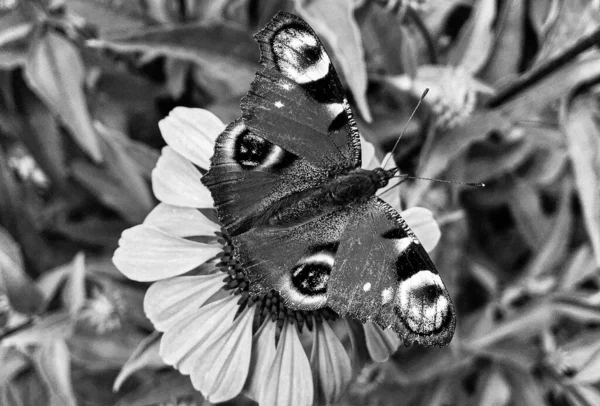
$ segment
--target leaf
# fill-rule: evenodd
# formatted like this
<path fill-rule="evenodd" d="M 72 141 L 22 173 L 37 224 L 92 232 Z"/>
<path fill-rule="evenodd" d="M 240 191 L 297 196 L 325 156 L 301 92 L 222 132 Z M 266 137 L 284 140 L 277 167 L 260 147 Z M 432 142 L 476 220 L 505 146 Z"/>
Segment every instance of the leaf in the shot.
<path fill-rule="evenodd" d="M 504 370 L 504 374 L 511 387 L 512 401 L 514 405 L 541 406 L 547 406 L 546 400 L 540 388 L 538 381 L 535 380 L 529 370 L 525 371 L 515 368 L 501 368 Z"/>
<path fill-rule="evenodd" d="M 68 39 L 48 29 L 39 33 L 31 48 L 25 70 L 25 77 L 31 87 L 53 112 L 59 116 L 79 146 L 96 162 L 100 162 L 102 158 L 100 144 L 92 125 L 83 88 L 85 77 L 85 69 L 78 49 Z"/>
<path fill-rule="evenodd" d="M 34 325 L 3 338 L 2 343 L 5 346 L 14 346 L 21 348 L 31 344 L 38 344 L 50 341 L 65 339 L 72 335 L 73 331 L 73 324 L 68 313 L 64 312 L 59 312 L 46 315 L 41 318 Z"/>
<path fill-rule="evenodd" d="M 33 25 L 29 23 L 24 23 L 4 30 L 0 30 L 0 68 L 9 70 L 24 66 L 27 59 L 27 55 L 31 34 L 33 30 Z M 4 22 L 0 19 L 0 28 Z"/>
<path fill-rule="evenodd" d="M 573 214 L 571 205 L 572 189 L 571 182 L 568 180 L 563 181 L 558 210 L 552 221 L 551 229 L 545 238 L 545 240 L 531 264 L 527 267 L 526 274 L 528 278 L 535 278 L 547 273 L 562 260 L 567 253 L 573 224 Z"/>
<path fill-rule="evenodd" d="M 597 264 L 600 266 L 600 139 L 597 135 L 600 129 L 594 118 L 597 108 L 596 101 L 588 94 L 577 96 L 570 102 L 563 105 L 561 111 L 561 121 L 568 143 L 568 149 L 575 177 L 575 183 L 577 187 L 585 221 L 585 225 L 593 248 Z"/>
<path fill-rule="evenodd" d="M 471 73 L 477 73 L 486 63 L 493 49 L 493 44 L 494 38 L 492 26 L 496 17 L 496 0 L 477 0 L 470 18 L 460 32 L 456 45 L 452 48 L 448 63 L 455 66 L 461 66 Z"/>
<path fill-rule="evenodd" d="M 33 356 L 33 363 L 38 374 L 41 378 L 45 385 L 49 396 L 47 405 L 52 406 L 77 406 L 77 402 L 71 385 L 70 362 L 69 350 L 64 340 L 54 340 L 49 342 L 44 343 L 35 350 Z"/>
<path fill-rule="evenodd" d="M 573 385 L 568 387 L 569 391 L 567 392 L 571 400 L 575 406 L 594 406 L 600 404 L 600 392 L 595 387 L 588 385 Z"/>
<path fill-rule="evenodd" d="M 21 123 L 23 128 L 19 135 L 20 138 L 43 170 L 52 180 L 53 186 L 58 187 L 64 186 L 67 176 L 67 171 L 65 161 L 64 145 L 57 121 L 48 108 L 25 84 L 20 81 L 16 96 L 19 111 L 22 116 Z"/>
<path fill-rule="evenodd" d="M 346 0 L 331 0 L 326 2 L 311 0 L 295 0 L 295 6 L 298 13 L 318 34 L 331 48 L 343 76 L 354 97 L 355 102 L 363 118 L 368 122 L 372 120 L 366 96 L 367 84 L 367 74 L 361 35 L 360 30 L 354 16 L 354 3 Z"/>
<path fill-rule="evenodd" d="M 478 386 L 476 394 L 475 404 L 485 406 L 491 405 L 498 406 L 508 405 L 511 398 L 511 387 L 504 376 L 504 374 L 497 368 L 492 367 L 479 377 L 478 382 Z"/>
<path fill-rule="evenodd" d="M 120 54 L 138 52 L 155 55 L 161 55 L 198 64 L 207 74 L 208 79 L 216 77 L 225 81 L 236 95 L 245 93 L 258 68 L 258 46 L 252 39 L 250 33 L 234 25 L 230 24 L 212 22 L 213 23 L 194 24 L 172 27 L 163 27 L 153 28 L 141 31 L 134 31 L 130 34 L 112 38 L 88 40 L 87 45 L 93 48 L 108 49 Z"/>
<path fill-rule="evenodd" d="M 429 148 L 421 153 L 419 164 L 419 168 L 416 172 L 422 177 L 426 177 L 435 178 L 444 171 L 447 167 L 464 153 L 475 143 L 486 138 L 491 131 L 497 130 L 502 131 L 507 130 L 510 124 L 501 112 L 493 110 L 489 111 L 482 110 L 474 113 L 470 120 L 461 126 L 436 134 L 436 139 L 431 143 Z M 430 186 L 431 182 L 421 182 L 416 188 L 411 200 L 407 203 L 407 207 L 415 206 L 420 201 L 422 196 Z"/>
<path fill-rule="evenodd" d="M 116 136 L 105 136 L 100 139 L 103 145 L 103 150 L 106 161 L 102 167 L 97 166 L 80 159 L 73 162 L 70 169 L 73 177 L 89 190 L 103 203 L 117 211 L 127 220 L 133 224 L 141 223 L 145 217 L 156 204 L 147 181 L 142 174 L 139 168 L 132 159 L 134 155 L 129 155 Z M 144 173 L 147 178 L 148 173 Z M 149 165 L 145 163 L 144 167 Z"/>
<path fill-rule="evenodd" d="M 537 65 L 559 55 L 581 38 L 589 34 L 596 29 L 600 23 L 600 8 L 593 2 L 586 0 L 564 0 L 552 6 L 557 8 L 550 11 L 552 19 L 546 23 L 547 28 L 541 41 L 541 47 L 537 54 L 535 64 Z"/>
<path fill-rule="evenodd" d="M 77 18 L 82 19 L 87 23 L 95 26 L 98 30 L 100 36 L 104 36 L 113 33 L 144 28 L 148 20 L 142 4 L 138 2 L 103 0 L 69 0 L 67 8 L 69 13 L 75 14 Z"/>
<path fill-rule="evenodd" d="M 122 397 L 114 406 L 147 406 L 153 404 L 167 404 L 170 402 L 176 404 L 177 399 L 184 398 L 191 398 L 193 402 L 199 405 L 203 405 L 203 398 L 201 394 L 193 388 L 189 377 L 182 375 L 178 372 L 172 369 L 165 372 L 156 374 L 150 379 L 143 381 L 138 388 Z"/>
<path fill-rule="evenodd" d="M 84 305 L 86 298 L 85 275 L 86 277 L 85 256 L 83 252 L 79 252 L 74 258 L 70 265 L 71 270 L 68 276 L 62 292 L 62 300 L 71 317 L 75 318 Z"/>
<path fill-rule="evenodd" d="M 494 84 L 509 77 L 518 73 L 522 57 L 523 42 L 525 38 L 525 12 L 527 3 L 520 0 L 510 0 L 499 3 L 502 4 L 499 19 L 495 22 L 496 28 L 496 38 L 489 58 L 480 76 L 484 81 Z"/>
<path fill-rule="evenodd" d="M 160 339 L 161 334 L 157 332 L 154 332 L 144 339 L 134 351 L 123 366 L 115 380 L 113 387 L 113 391 L 118 391 L 127 378 L 134 374 L 135 372 L 148 367 L 156 369 L 167 366 L 159 355 Z"/>
<path fill-rule="evenodd" d="M 515 121 L 521 120 L 528 120 L 533 115 L 551 103 L 557 100 L 570 92 L 581 84 L 600 76 L 600 57 L 592 53 L 586 57 L 582 58 L 564 66 L 553 73 L 549 74 L 519 93 L 516 97 L 511 99 L 504 103 L 498 108 L 502 110 Z"/>
<path fill-rule="evenodd" d="M 25 272 L 23 266 L 23 260 L 20 249 L 18 245 L 4 228 L 0 227 L 0 294 L 5 293 L 12 307 L 18 311 L 27 314 L 32 314 L 38 312 L 42 303 L 42 295 L 31 279 Z"/>
<path fill-rule="evenodd" d="M 488 331 L 478 331 L 476 335 L 464 338 L 464 343 L 465 347 L 475 350 L 485 347 L 489 347 L 497 342 L 510 337 L 519 337 L 519 339 L 524 339 L 538 333 L 544 327 L 548 325 L 552 321 L 553 311 L 551 304 L 547 301 L 541 300 L 531 304 L 517 314 L 495 325 Z"/>
<path fill-rule="evenodd" d="M 587 278 L 596 274 L 597 268 L 597 263 L 589 246 L 585 245 L 576 251 L 572 256 L 569 263 L 565 268 L 560 285 L 563 290 L 567 290 L 571 289 Z"/>
<path fill-rule="evenodd" d="M 509 191 L 509 206 L 517 227 L 531 248 L 536 250 L 543 245 L 550 231 L 551 224 L 548 218 L 543 211 L 541 197 L 536 188 L 532 185 L 526 182 L 516 179 Z"/>

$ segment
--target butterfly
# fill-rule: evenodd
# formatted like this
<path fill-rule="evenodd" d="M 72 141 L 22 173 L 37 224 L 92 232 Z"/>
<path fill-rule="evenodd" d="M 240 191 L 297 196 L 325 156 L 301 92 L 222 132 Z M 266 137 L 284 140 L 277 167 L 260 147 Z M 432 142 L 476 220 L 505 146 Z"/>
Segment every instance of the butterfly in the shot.
<path fill-rule="evenodd" d="M 234 256 L 243 266 L 250 284 L 250 294 L 263 294 L 276 290 L 290 309 L 311 310 L 328 306 L 341 316 L 349 315 L 363 322 L 374 322 L 384 329 L 391 328 L 408 344 L 415 342 L 427 346 L 448 344 L 453 336 L 456 320 L 452 301 L 431 259 L 400 214 L 375 194 L 386 185 L 398 169 L 362 169 L 359 132 L 343 88 L 333 65 L 319 38 L 307 23 L 293 14 L 280 11 L 255 37 L 259 45 L 261 69 L 257 73 L 246 96 L 241 101 L 241 117 L 229 125 L 217 138 L 210 168 L 201 180 L 211 192 L 220 221 L 230 238 Z"/>

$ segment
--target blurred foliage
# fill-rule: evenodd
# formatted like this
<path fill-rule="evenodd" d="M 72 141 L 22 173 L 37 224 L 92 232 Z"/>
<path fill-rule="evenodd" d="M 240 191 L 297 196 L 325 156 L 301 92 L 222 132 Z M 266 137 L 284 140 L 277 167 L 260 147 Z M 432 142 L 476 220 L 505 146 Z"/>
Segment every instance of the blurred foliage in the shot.
<path fill-rule="evenodd" d="M 68 0 L 0 0 L 0 405 L 130 405 L 205 404 L 186 378 L 164 365 L 158 356 L 158 340 L 141 307 L 146 285 L 126 281 L 109 261 L 122 230 L 142 221 L 155 204 L 149 179 L 163 143 L 156 123 L 176 105 L 195 106 L 211 110 L 227 123 L 239 116 L 239 104 L 258 66 L 258 49 L 251 37 L 279 10 L 293 11 L 311 23 L 328 47 L 348 91 L 363 135 L 386 151 L 392 147 L 425 86 L 431 93 L 408 127 L 394 158 L 404 173 L 487 184 L 483 189 L 421 181 L 403 184 L 399 193 L 408 206 L 419 204 L 435 211 L 444 235 L 433 255 L 459 310 L 459 326 L 451 345 L 445 349 L 402 348 L 389 363 L 369 365 L 359 372 L 340 404 L 355 405 L 418 404 L 429 405 L 600 405 L 600 121 L 600 54 L 595 46 L 570 53 L 582 38 L 598 33 L 600 25 L 600 5 L 594 0 L 451 0 L 428 1 L 306 0 Z"/>

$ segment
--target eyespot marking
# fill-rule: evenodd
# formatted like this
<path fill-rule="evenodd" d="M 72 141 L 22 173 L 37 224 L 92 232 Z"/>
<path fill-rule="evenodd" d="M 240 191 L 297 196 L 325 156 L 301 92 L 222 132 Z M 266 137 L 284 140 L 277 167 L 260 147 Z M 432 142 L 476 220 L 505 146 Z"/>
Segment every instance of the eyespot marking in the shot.
<path fill-rule="evenodd" d="M 246 129 L 244 125 L 240 125 L 239 128 L 233 128 L 231 132 L 231 138 L 227 140 L 225 147 L 227 155 L 244 169 L 249 170 L 272 169 L 284 164 L 290 163 L 294 156 L 282 148 L 261 137 L 257 136 Z"/>
<path fill-rule="evenodd" d="M 281 72 L 298 83 L 302 84 L 318 80 L 326 76 L 329 71 L 330 59 L 322 49 L 317 39 L 310 33 L 297 27 L 289 27 L 281 30 L 274 36 L 272 44 L 275 57 L 275 62 Z"/>
<path fill-rule="evenodd" d="M 399 286 L 395 297 L 394 306 L 395 310 L 404 321 L 407 327 L 415 333 L 424 335 L 433 333 L 442 327 L 450 313 L 450 304 L 444 293 L 445 289 L 439 276 L 428 270 L 421 270 L 405 280 L 399 282 Z"/>

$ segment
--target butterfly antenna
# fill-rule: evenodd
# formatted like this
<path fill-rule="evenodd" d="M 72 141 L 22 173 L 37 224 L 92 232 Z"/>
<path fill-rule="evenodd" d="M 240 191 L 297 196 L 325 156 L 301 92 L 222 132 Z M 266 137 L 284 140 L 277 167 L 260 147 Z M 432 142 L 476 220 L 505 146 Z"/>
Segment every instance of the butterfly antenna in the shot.
<path fill-rule="evenodd" d="M 381 168 L 385 169 L 386 166 L 391 157 L 392 157 L 395 150 L 398 146 L 400 140 L 404 134 L 409 124 L 419 107 L 422 102 L 429 91 L 429 88 L 426 88 L 422 94 L 416 106 L 405 124 L 403 129 L 401 133 L 397 139 L 391 151 L 382 164 Z"/>
<path fill-rule="evenodd" d="M 485 187 L 485 183 L 475 182 L 463 182 L 457 181 L 445 180 L 434 178 L 418 177 L 406 175 L 401 175 L 398 177 L 408 179 L 416 179 L 434 181 L 444 183 L 458 184 L 463 185 L 475 187 Z"/>

